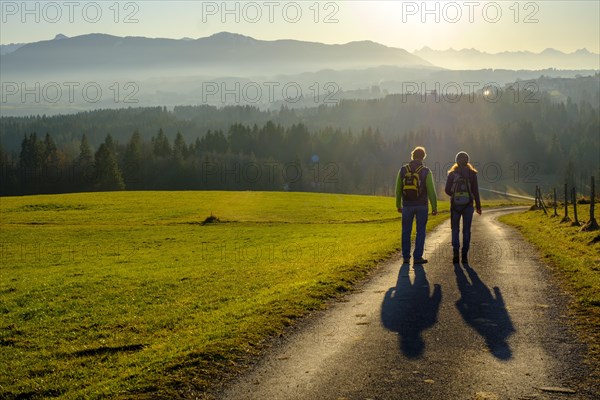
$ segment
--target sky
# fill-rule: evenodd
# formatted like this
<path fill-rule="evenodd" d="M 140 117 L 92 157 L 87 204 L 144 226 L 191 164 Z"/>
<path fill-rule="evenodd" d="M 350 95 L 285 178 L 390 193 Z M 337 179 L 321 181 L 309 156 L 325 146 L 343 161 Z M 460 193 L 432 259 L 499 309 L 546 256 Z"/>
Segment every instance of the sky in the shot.
<path fill-rule="evenodd" d="M 103 33 L 121 36 L 142 36 L 180 39 L 184 37 L 197 38 L 224 31 L 237 33 L 264 40 L 289 39 L 335 43 L 368 40 L 413 51 L 426 46 L 436 50 L 472 48 L 491 53 L 506 51 L 541 51 L 549 47 L 568 52 L 583 48 L 600 53 L 600 0 L 576 1 L 426 1 L 202 1 L 10 1 L 0 0 L 0 44 L 24 43 L 50 39 L 59 33 L 70 36 L 92 33 Z"/>

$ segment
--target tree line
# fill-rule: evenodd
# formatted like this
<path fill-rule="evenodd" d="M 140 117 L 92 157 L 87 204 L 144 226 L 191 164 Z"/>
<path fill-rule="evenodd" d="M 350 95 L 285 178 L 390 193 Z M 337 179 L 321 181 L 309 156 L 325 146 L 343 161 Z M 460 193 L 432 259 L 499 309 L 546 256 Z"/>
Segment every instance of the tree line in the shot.
<path fill-rule="evenodd" d="M 149 140 L 144 140 L 139 131 L 134 131 L 125 143 L 117 142 L 109 134 L 94 152 L 85 134 L 81 138 L 78 154 L 74 157 L 57 147 L 51 135 L 39 139 L 35 132 L 23 138 L 18 159 L 14 160 L 6 153 L 2 153 L 2 178 L 0 190 L 3 195 L 74 192 L 78 191 L 135 190 L 289 190 L 347 192 L 376 192 L 385 177 L 379 177 L 369 182 L 363 167 L 381 157 L 377 169 L 386 168 L 383 154 L 386 150 L 380 132 L 367 129 L 355 138 L 350 132 L 328 129 L 311 134 L 303 124 L 295 124 L 286 129 L 269 121 L 263 126 L 234 124 L 226 131 L 210 131 L 188 144 L 179 132 L 171 142 L 161 127 Z M 376 176 L 374 167 L 368 167 L 365 171 Z M 339 162 L 336 155 L 345 154 L 345 161 Z M 342 175 L 354 177 L 349 181 L 341 180 Z"/>
<path fill-rule="evenodd" d="M 454 102 L 423 99 L 418 95 L 393 95 L 377 100 L 346 100 L 335 106 L 296 110 L 283 108 L 277 113 L 246 106 L 217 108 L 206 106 L 185 106 L 170 111 L 162 107 L 98 111 L 51 117 L 0 118 L 2 137 L 0 152 L 1 171 L 0 194 L 5 195 L 101 190 L 188 190 L 277 190 L 328 191 L 341 193 L 392 194 L 398 168 L 407 161 L 413 146 L 422 145 L 429 151 L 426 161 L 433 169 L 438 183 L 445 179 L 445 170 L 458 150 L 466 150 L 479 165 L 489 186 L 511 179 L 514 187 L 522 183 L 544 183 L 534 180 L 541 178 L 553 183 L 567 181 L 573 185 L 583 176 L 598 175 L 600 147 L 598 136 L 600 129 L 598 110 L 587 103 L 555 102 L 542 93 L 534 103 L 516 102 L 513 94 L 492 102 L 479 95 Z M 20 136 L 18 146 L 7 145 Z"/>

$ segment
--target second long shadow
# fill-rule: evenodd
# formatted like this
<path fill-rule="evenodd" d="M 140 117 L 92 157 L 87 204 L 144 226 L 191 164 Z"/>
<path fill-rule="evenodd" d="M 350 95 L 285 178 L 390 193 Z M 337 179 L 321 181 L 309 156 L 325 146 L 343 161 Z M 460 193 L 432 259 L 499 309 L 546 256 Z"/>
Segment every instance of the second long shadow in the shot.
<path fill-rule="evenodd" d="M 425 350 L 425 343 L 422 337 L 422 332 L 431 327 L 437 322 L 437 316 L 442 296 L 440 285 L 436 284 L 430 297 L 430 286 L 422 265 L 414 265 L 415 278 L 412 284 L 409 275 L 410 265 L 404 264 L 400 269 L 396 286 L 391 288 L 386 292 L 381 309 L 381 320 L 386 329 L 399 333 L 399 347 L 404 355 L 409 358 L 420 358 Z"/>
<path fill-rule="evenodd" d="M 512 358 L 512 352 L 507 340 L 515 331 L 499 287 L 494 287 L 492 292 L 479 277 L 475 270 L 466 264 L 462 264 L 467 274 L 467 276 L 459 264 L 454 265 L 457 283 L 462 297 L 456 303 L 456 307 L 465 321 L 483 337 L 490 352 L 498 359 L 505 360 Z"/>

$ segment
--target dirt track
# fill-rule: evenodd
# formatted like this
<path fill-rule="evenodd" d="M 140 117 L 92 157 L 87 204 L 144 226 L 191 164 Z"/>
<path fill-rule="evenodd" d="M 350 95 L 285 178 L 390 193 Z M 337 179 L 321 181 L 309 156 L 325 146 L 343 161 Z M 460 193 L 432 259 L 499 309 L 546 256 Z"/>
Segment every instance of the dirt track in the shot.
<path fill-rule="evenodd" d="M 496 217 L 511 210 L 484 210 L 483 216 L 474 216 L 472 248 L 469 266 L 451 262 L 450 226 L 448 221 L 427 236 L 425 257 L 431 261 L 423 267 L 403 265 L 397 260 L 387 263 L 355 292 L 336 303 L 325 312 L 305 322 L 300 329 L 272 348 L 266 357 L 220 394 L 223 399 L 560 399 L 592 399 L 599 388 L 580 383 L 587 373 L 582 360 L 585 348 L 568 328 L 564 296 L 559 291 L 535 252 L 516 231 L 497 222 Z M 552 387 L 577 390 L 575 394 L 563 394 L 546 390 Z"/>

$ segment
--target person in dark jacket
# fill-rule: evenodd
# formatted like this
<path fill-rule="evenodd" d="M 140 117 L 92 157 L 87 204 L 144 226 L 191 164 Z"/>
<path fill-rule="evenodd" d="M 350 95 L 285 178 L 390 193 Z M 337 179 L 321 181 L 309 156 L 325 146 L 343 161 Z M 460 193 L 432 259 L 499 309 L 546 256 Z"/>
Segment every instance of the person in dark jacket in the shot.
<path fill-rule="evenodd" d="M 477 171 L 469 162 L 469 156 L 466 152 L 462 151 L 456 155 L 454 166 L 448 172 L 448 176 L 445 188 L 445 192 L 451 199 L 451 225 L 452 233 L 453 263 L 458 263 L 460 246 L 459 235 L 459 228 L 461 217 L 463 221 L 463 241 L 461 255 L 462 263 L 468 264 L 468 254 L 470 247 L 472 216 L 474 212 L 473 202 L 475 202 L 475 208 L 477 213 L 481 215 L 481 205 L 477 177 Z"/>

